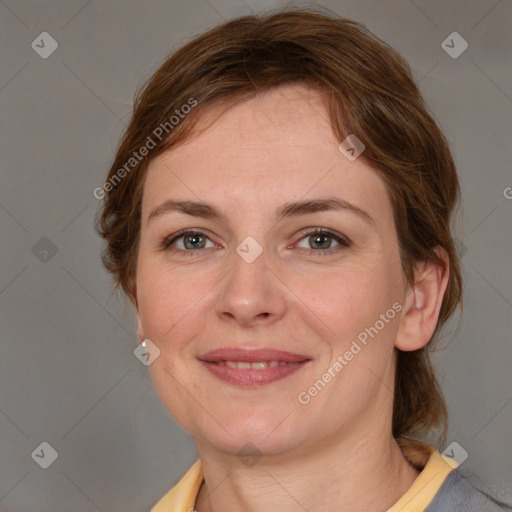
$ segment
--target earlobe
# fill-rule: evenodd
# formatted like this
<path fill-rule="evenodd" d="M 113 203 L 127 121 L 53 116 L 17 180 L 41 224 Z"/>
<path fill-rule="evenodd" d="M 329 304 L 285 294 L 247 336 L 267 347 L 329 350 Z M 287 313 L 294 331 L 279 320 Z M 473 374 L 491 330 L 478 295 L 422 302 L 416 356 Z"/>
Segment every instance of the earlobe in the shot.
<path fill-rule="evenodd" d="M 137 325 L 137 329 L 139 340 L 142 341 L 145 339 L 144 331 L 138 310 L 139 309 L 135 309 L 136 321 Z"/>
<path fill-rule="evenodd" d="M 445 291 L 448 283 L 449 269 L 448 257 L 444 249 L 437 247 L 436 251 L 444 265 L 434 261 L 418 262 L 415 268 L 415 284 L 408 289 L 402 316 L 395 343 L 395 347 L 403 351 L 410 351 L 417 350 L 425 346 L 430 340 L 436 327 Z"/>

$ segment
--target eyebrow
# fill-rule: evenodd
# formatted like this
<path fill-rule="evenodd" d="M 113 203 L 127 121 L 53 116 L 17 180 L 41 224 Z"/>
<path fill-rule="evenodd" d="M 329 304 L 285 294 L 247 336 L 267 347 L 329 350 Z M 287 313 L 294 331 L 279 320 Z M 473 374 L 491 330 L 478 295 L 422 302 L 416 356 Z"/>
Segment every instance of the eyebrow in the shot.
<path fill-rule="evenodd" d="M 277 221 L 287 218 L 305 215 L 318 212 L 333 211 L 346 211 L 356 215 L 370 224 L 375 224 L 375 220 L 371 217 L 369 213 L 357 206 L 337 197 L 327 197 L 295 202 L 287 203 L 278 208 L 275 215 Z M 204 218 L 226 222 L 225 216 L 213 205 L 206 202 L 167 200 L 152 210 L 148 217 L 147 222 L 156 217 L 173 212 L 180 212 L 191 216 Z"/>

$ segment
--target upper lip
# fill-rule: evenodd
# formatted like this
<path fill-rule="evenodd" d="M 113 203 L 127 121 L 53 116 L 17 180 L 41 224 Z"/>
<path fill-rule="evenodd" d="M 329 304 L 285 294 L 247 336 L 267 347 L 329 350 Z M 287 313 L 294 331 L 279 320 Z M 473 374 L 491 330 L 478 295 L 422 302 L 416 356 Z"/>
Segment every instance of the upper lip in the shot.
<path fill-rule="evenodd" d="M 299 362 L 311 359 L 304 355 L 269 348 L 253 349 L 227 348 L 213 350 L 197 356 L 199 360 L 213 362 L 225 361 L 248 362 L 280 361 L 289 362 Z"/>

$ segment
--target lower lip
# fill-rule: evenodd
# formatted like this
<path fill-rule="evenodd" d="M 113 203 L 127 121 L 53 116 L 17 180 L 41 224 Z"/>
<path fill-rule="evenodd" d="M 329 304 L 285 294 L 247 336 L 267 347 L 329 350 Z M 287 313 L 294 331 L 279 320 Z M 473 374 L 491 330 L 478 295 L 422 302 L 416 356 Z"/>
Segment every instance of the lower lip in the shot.
<path fill-rule="evenodd" d="M 310 361 L 304 361 L 290 364 L 286 366 L 269 367 L 257 370 L 253 369 L 246 369 L 232 368 L 227 366 L 205 361 L 199 361 L 215 376 L 224 381 L 235 385 L 250 386 L 258 386 L 271 383 L 289 376 L 305 366 Z"/>

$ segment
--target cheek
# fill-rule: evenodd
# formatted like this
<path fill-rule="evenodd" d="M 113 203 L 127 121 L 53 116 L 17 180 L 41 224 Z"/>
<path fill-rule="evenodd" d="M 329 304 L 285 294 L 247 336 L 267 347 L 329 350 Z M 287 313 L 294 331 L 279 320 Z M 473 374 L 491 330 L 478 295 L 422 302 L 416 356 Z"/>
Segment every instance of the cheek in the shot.
<path fill-rule="evenodd" d="M 323 277 L 318 275 L 306 280 L 303 275 L 298 277 L 296 283 L 290 287 L 298 291 L 297 295 L 307 307 L 321 322 L 325 335 L 337 345 L 346 345 L 366 328 L 372 326 L 392 305 L 396 301 L 398 296 L 394 270 L 378 264 L 353 264 L 331 271 Z"/>
<path fill-rule="evenodd" d="M 137 271 L 137 296 L 140 316 L 145 335 L 154 341 L 164 345 L 169 338 L 173 338 L 182 326 L 186 324 L 187 316 L 191 315 L 194 306 L 206 292 L 204 282 L 203 285 L 195 274 L 190 275 L 185 271 L 178 269 L 171 270 L 163 265 L 159 265 L 142 255 L 140 259 Z"/>

